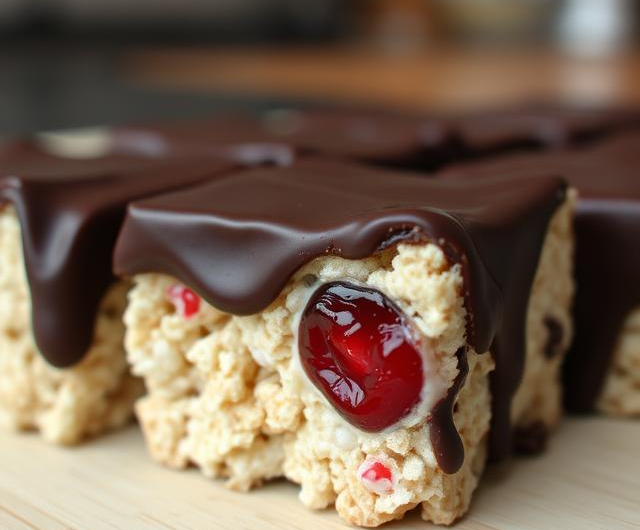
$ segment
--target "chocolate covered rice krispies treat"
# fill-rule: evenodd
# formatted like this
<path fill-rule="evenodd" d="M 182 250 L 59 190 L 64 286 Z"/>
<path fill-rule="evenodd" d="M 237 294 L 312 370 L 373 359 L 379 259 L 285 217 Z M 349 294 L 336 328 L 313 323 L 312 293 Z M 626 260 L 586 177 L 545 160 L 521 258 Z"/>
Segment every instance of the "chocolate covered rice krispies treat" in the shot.
<path fill-rule="evenodd" d="M 562 150 L 556 153 L 522 154 L 485 162 L 451 167 L 437 176 L 442 179 L 493 179 L 497 175 L 508 175 L 512 178 L 528 178 L 539 172 L 562 175 L 579 191 L 576 216 L 576 265 L 577 293 L 574 313 L 576 336 L 565 366 L 566 402 L 571 410 L 581 412 L 596 410 L 615 416 L 640 416 L 640 288 L 636 278 L 640 263 L 640 134 L 631 132 L 613 136 L 587 149 Z"/>
<path fill-rule="evenodd" d="M 377 526 L 419 506 L 425 519 L 447 525 L 464 515 L 487 461 L 505 459 L 515 446 L 528 452 L 540 450 L 546 434 L 561 416 L 559 367 L 571 337 L 572 259 L 571 198 L 559 178 L 532 178 L 525 183 L 506 180 L 461 185 L 335 161 L 302 159 L 289 168 L 253 169 L 186 190 L 132 203 L 115 250 L 115 271 L 134 280 L 125 316 L 127 353 L 134 373 L 145 380 L 148 394 L 137 403 L 137 413 L 153 458 L 177 469 L 194 463 L 209 477 L 226 477 L 229 487 L 245 490 L 281 475 L 301 485 L 300 500 L 316 510 L 334 504 L 340 516 L 354 525 Z"/>
<path fill-rule="evenodd" d="M 72 368 L 56 369 L 39 354 L 31 328 L 31 301 L 28 282 L 25 274 L 22 248 L 20 223 L 13 207 L 5 206 L 0 212 L 0 246 L 2 253 L 0 260 L 0 376 L 0 425 L 19 430 L 38 430 L 47 441 L 65 444 L 71 444 L 104 430 L 122 425 L 130 418 L 134 400 L 140 395 L 141 386 L 139 381 L 130 376 L 123 351 L 122 340 L 124 331 L 121 316 L 125 306 L 126 282 L 119 282 L 106 292 L 96 311 L 93 338 L 85 353 L 84 360 Z"/>
<path fill-rule="evenodd" d="M 116 281 L 111 271 L 112 250 L 128 201 L 154 192 L 170 190 L 180 183 L 192 183 L 228 169 L 229 163 L 215 162 L 180 169 L 168 163 L 161 167 L 145 159 L 120 156 L 111 156 L 80 160 L 53 156 L 34 142 L 5 143 L 0 159 L 0 340 L 0 424 L 15 429 L 40 431 L 44 438 L 55 443 L 72 444 L 105 430 L 121 425 L 131 418 L 134 400 L 142 393 L 142 382 L 130 375 L 124 352 L 122 315 L 126 301 L 127 282 Z"/>

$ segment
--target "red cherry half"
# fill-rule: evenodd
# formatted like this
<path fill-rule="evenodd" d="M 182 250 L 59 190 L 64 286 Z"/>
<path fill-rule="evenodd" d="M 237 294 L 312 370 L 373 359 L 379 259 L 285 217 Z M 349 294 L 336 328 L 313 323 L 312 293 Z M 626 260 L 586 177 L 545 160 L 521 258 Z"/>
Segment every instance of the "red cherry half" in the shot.
<path fill-rule="evenodd" d="M 302 366 L 312 382 L 334 406 L 339 414 L 353 425 L 367 432 L 378 432 L 394 424 L 409 414 L 419 402 L 423 383 L 422 357 L 412 336 L 409 322 L 397 306 L 379 291 L 344 282 L 334 282 L 323 285 L 315 292 L 302 315 L 299 330 L 299 349 Z"/>

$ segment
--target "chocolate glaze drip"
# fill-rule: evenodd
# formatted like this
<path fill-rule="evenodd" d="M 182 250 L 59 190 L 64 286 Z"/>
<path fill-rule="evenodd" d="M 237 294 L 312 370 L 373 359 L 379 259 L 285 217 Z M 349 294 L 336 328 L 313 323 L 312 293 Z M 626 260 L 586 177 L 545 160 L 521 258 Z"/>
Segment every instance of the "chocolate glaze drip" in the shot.
<path fill-rule="evenodd" d="M 577 242 L 576 263 L 577 294 L 575 302 L 575 316 L 576 336 L 565 366 L 566 402 L 571 410 L 583 412 L 591 411 L 601 391 L 624 320 L 630 311 L 640 306 L 640 284 L 637 280 L 640 262 L 640 133 L 630 133 L 614 137 L 587 150 L 578 149 L 552 153 L 506 157 L 499 160 L 451 168 L 438 176 L 444 179 L 472 179 L 493 178 L 497 175 L 508 175 L 514 179 L 527 179 L 538 172 L 561 175 L 580 191 L 580 200 L 577 208 L 576 231 Z"/>
<path fill-rule="evenodd" d="M 98 305 L 106 290 L 114 279 L 111 269 L 112 250 L 129 201 L 156 192 L 168 190 L 207 179 L 230 168 L 230 163 L 212 161 L 190 165 L 166 163 L 162 166 L 144 159 L 122 156 L 113 156 L 88 160 L 58 158 L 39 150 L 37 146 L 23 143 L 18 148 L 6 150 L 0 158 L 0 203 L 13 203 L 20 221 L 27 276 L 31 293 L 33 331 L 37 345 L 44 357 L 53 365 L 60 367 L 70 366 L 81 360 L 91 343 Z"/>
<path fill-rule="evenodd" d="M 465 299 L 468 316 L 468 343 L 478 352 L 492 351 L 498 365 L 492 382 L 494 414 L 491 445 L 494 458 L 502 458 L 510 452 L 510 400 L 520 381 L 524 362 L 525 319 L 530 289 L 549 219 L 564 198 L 565 186 L 559 178 L 534 178 L 516 183 L 506 180 L 463 184 L 430 180 L 410 175 L 334 161 L 305 159 L 288 168 L 257 169 L 222 178 L 189 190 L 140 201 L 131 205 L 115 250 L 115 271 L 126 276 L 146 272 L 158 272 L 173 275 L 200 293 L 209 303 L 226 312 L 241 315 L 259 313 L 275 299 L 295 271 L 315 257 L 331 254 L 355 260 L 369 256 L 392 240 L 428 240 L 442 246 L 450 262 L 460 264 L 465 283 Z M 447 433 L 445 423 L 440 430 Z"/>
<path fill-rule="evenodd" d="M 467 355 L 465 349 L 460 349 L 456 354 L 458 361 L 458 375 L 449 389 L 446 396 L 436 404 L 430 418 L 430 439 L 437 462 L 444 473 L 452 474 L 458 471 L 464 462 L 464 446 L 462 441 L 453 421 L 453 415 L 456 398 L 464 383 L 468 374 L 468 368 Z"/>

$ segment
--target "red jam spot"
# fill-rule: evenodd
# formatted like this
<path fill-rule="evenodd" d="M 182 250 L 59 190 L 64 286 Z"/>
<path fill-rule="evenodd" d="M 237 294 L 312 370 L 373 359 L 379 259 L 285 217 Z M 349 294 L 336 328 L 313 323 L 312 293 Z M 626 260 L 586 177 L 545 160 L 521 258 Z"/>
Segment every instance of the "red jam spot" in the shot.
<path fill-rule="evenodd" d="M 381 461 L 375 460 L 366 460 L 360 467 L 358 471 L 361 481 L 369 491 L 380 494 L 391 492 L 393 489 L 393 475 L 391 469 Z"/>
<path fill-rule="evenodd" d="M 394 424 L 409 414 L 418 403 L 423 385 L 422 359 L 408 323 L 401 311 L 379 291 L 343 282 L 333 282 L 322 286 L 315 292 L 302 315 L 299 331 L 299 349 L 302 365 L 308 377 L 334 406 L 339 414 L 353 425 L 367 432 L 378 432 Z"/>
<path fill-rule="evenodd" d="M 167 288 L 167 295 L 168 297 L 174 305 L 178 313 L 185 318 L 189 318 L 195 315 L 199 311 L 200 305 L 200 298 L 190 289 L 182 285 L 177 284 Z"/>
<path fill-rule="evenodd" d="M 361 477 L 366 480 L 375 482 L 381 480 L 387 480 L 391 481 L 392 477 L 391 470 L 385 465 L 381 462 L 377 461 L 373 463 L 369 467 L 362 472 Z"/>

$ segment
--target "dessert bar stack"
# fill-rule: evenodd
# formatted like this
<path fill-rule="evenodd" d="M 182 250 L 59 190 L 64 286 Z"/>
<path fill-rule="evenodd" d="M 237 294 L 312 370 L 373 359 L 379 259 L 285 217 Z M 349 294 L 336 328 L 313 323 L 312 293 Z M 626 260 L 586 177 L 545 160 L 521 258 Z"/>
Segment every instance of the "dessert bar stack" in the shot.
<path fill-rule="evenodd" d="M 571 409 L 626 415 L 639 414 L 640 342 L 637 331 L 639 294 L 631 277 L 640 264 L 638 227 L 639 115 L 633 112 L 540 106 L 461 116 L 409 116 L 346 110 L 269 113 L 262 118 L 230 116 L 193 124 L 118 127 L 99 133 L 99 152 L 76 153 L 73 138 L 56 135 L 0 143 L 0 421 L 13 428 L 38 430 L 51 442 L 71 444 L 127 422 L 134 408 L 153 458 L 174 468 L 196 465 L 208 476 L 226 478 L 228 487 L 246 490 L 279 476 L 300 484 L 300 500 L 312 509 L 334 505 L 342 518 L 356 525 L 377 526 L 419 506 L 424 519 L 449 525 L 465 513 L 487 462 L 500 462 L 514 452 L 539 453 L 562 416 L 562 396 Z"/>

